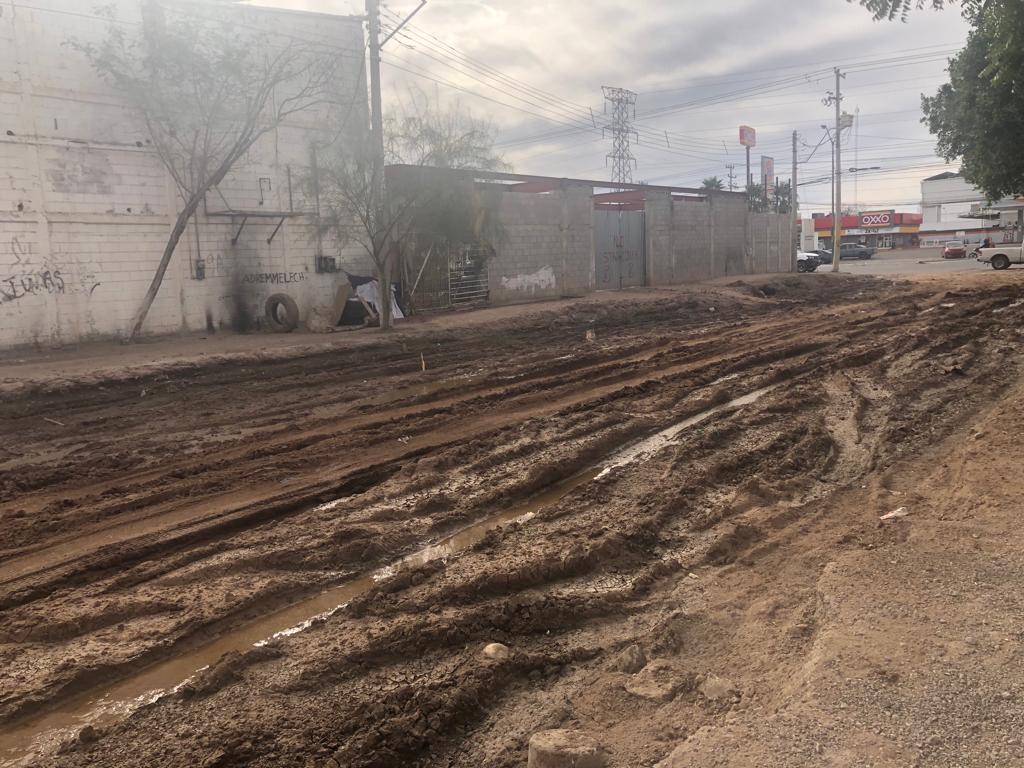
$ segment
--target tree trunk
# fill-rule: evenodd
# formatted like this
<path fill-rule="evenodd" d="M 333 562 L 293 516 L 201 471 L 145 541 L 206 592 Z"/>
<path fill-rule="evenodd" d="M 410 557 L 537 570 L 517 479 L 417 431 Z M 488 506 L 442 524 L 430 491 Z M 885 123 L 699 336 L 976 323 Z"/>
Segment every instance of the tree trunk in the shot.
<path fill-rule="evenodd" d="M 208 191 L 222 182 L 237 160 L 252 147 L 262 134 L 254 131 L 254 126 L 250 126 L 239 137 L 232 149 L 222 161 L 213 174 L 186 202 L 175 223 L 156 272 L 137 315 L 129 339 L 134 340 L 139 334 L 159 290 L 174 252 L 191 219 Z M 161 155 L 161 160 L 166 166 L 167 160 Z"/>
<path fill-rule="evenodd" d="M 391 330 L 393 326 L 392 309 L 391 269 L 392 263 L 390 247 L 378 262 L 379 303 L 378 312 L 381 331 Z"/>
<path fill-rule="evenodd" d="M 194 195 L 188 202 L 178 216 L 153 279 L 146 293 L 141 306 L 136 316 L 130 335 L 130 340 L 135 340 L 139 334 L 160 288 L 171 259 L 177 246 L 201 200 L 202 195 Z"/>

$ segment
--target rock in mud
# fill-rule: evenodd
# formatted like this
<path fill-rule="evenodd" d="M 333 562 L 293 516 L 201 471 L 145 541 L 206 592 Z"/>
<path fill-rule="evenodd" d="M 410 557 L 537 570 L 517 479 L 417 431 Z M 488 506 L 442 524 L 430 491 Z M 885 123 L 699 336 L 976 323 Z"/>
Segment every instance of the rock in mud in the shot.
<path fill-rule="evenodd" d="M 639 697 L 654 701 L 665 702 L 671 701 L 679 691 L 692 686 L 693 676 L 680 670 L 671 662 L 664 660 L 654 660 L 649 663 L 626 684 L 625 688 L 627 692 Z"/>
<path fill-rule="evenodd" d="M 710 674 L 700 685 L 699 690 L 708 700 L 716 702 L 730 699 L 739 692 L 734 684 L 727 679 L 719 677 Z"/>
<path fill-rule="evenodd" d="M 610 661 L 608 668 L 612 671 L 625 672 L 623 673 L 634 674 L 640 671 L 646 666 L 647 662 L 646 656 L 638 644 L 632 644 L 623 650 Z"/>
<path fill-rule="evenodd" d="M 508 659 L 511 655 L 511 650 L 506 646 L 500 643 L 491 643 L 484 648 L 483 651 L 484 656 L 490 659 L 500 661 Z"/>
<path fill-rule="evenodd" d="M 57 749 L 57 754 L 67 754 L 75 751 L 82 747 L 86 747 L 97 742 L 100 738 L 99 732 L 91 725 L 84 725 L 78 732 L 62 741 Z"/>
<path fill-rule="evenodd" d="M 603 768 L 605 761 L 601 747 L 597 740 L 583 732 L 570 730 L 552 730 L 535 733 L 531 738 L 529 744 L 528 768 Z"/>

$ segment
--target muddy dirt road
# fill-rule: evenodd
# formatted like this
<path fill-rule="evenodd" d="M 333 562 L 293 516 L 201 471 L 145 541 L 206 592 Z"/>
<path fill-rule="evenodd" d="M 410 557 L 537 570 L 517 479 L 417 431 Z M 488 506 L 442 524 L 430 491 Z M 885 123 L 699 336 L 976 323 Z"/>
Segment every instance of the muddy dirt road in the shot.
<path fill-rule="evenodd" d="M 1021 724 L 1019 689 L 995 689 L 992 713 L 974 706 L 980 752 L 951 751 L 942 722 L 945 678 L 916 678 L 929 714 L 900 699 L 901 683 L 947 655 L 884 628 L 903 612 L 933 638 L 949 595 L 912 595 L 903 555 L 878 554 L 907 545 L 934 511 L 956 496 L 961 516 L 973 514 L 967 480 L 983 492 L 999 485 L 992 477 L 934 476 L 934 469 L 985 444 L 972 435 L 1011 433 L 1020 362 L 1018 328 L 1024 328 L 1024 278 L 1013 272 L 915 283 L 817 275 L 737 282 L 627 302 L 605 297 L 481 326 L 407 334 L 350 349 L 272 360 L 175 367 L 104 381 L 58 381 L 9 392 L 0 411 L 0 765 L 523 766 L 528 735 L 543 728 L 573 727 L 599 736 L 612 766 L 665 765 L 842 765 L 1011 765 L 1024 757 L 1005 729 Z M 1015 572 L 1020 552 L 993 532 L 983 543 L 1001 551 L 956 591 L 958 597 Z M 942 579 L 942 562 L 960 543 L 931 530 L 917 556 Z M 988 613 L 961 658 L 1021 629 Z M 961 520 L 964 567 L 973 569 L 982 531 Z M 880 568 L 888 570 L 886 600 L 863 597 Z M 493 641 L 509 646 L 507 658 L 487 659 L 480 650 Z M 901 506 L 914 512 L 882 524 L 878 515 Z M 1000 586 L 1007 617 L 1020 599 Z M 896 640 L 891 653 L 870 654 L 868 647 Z M 1000 652 L 1007 663 L 1019 653 L 1003 638 Z"/>

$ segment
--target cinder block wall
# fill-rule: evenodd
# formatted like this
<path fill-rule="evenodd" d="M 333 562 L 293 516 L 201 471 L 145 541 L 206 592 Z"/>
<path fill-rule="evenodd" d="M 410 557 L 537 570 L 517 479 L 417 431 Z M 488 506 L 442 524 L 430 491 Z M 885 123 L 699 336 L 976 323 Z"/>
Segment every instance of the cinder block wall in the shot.
<path fill-rule="evenodd" d="M 750 271 L 756 273 L 795 272 L 795 245 L 794 220 L 790 215 L 762 213 L 750 215 L 749 236 L 749 252 L 751 256 Z"/>
<path fill-rule="evenodd" d="M 646 285 L 669 285 L 674 283 L 676 278 L 676 263 L 674 243 L 673 202 L 668 192 L 651 192 L 647 194 L 645 206 L 645 228 L 646 242 L 645 247 Z"/>
<path fill-rule="evenodd" d="M 788 215 L 748 213 L 746 197 L 714 194 L 702 200 L 672 198 L 668 192 L 650 192 L 645 206 L 647 233 L 647 283 L 652 286 L 681 284 L 706 280 L 720 276 L 794 271 L 795 254 L 792 236 L 792 220 Z"/>
<path fill-rule="evenodd" d="M 502 193 L 499 205 L 499 218 L 503 234 L 489 265 L 489 283 L 491 302 L 507 303 L 581 295 L 593 289 L 593 217 L 592 188 L 579 186 L 570 186 L 560 190 L 543 194 L 511 192 Z"/>
<path fill-rule="evenodd" d="M 153 276 L 180 204 L 174 185 L 150 146 L 140 121 L 115 90 L 94 75 L 86 60 L 64 43 L 70 39 L 99 42 L 105 34 L 106 22 L 77 0 L 48 0 L 45 10 L 28 5 L 12 7 L 0 15 L 0 71 L 14 74 L 0 85 L 0 348 L 68 343 L 125 334 Z M 149 334 L 252 325 L 259 321 L 267 295 L 284 291 L 295 297 L 304 315 L 317 304 L 330 304 L 344 274 L 315 274 L 316 244 L 309 219 L 289 219 L 269 245 L 266 241 L 279 220 L 250 219 L 236 245 L 230 244 L 241 220 L 200 213 L 179 244 L 144 330 Z M 289 209 L 288 171 L 296 182 L 307 166 L 310 141 L 337 137 L 336 123 L 318 114 L 300 115 L 254 147 L 219 188 L 223 195 L 208 195 L 210 209 Z M 329 36 L 342 48 L 355 51 L 344 63 L 346 94 L 365 88 L 358 52 L 363 50 L 362 28 L 354 18 L 239 8 L 245 22 L 296 35 Z M 141 19 L 141 0 L 117 0 L 116 14 L 128 25 Z M 354 272 L 369 272 L 368 258 L 354 249 L 342 249 L 342 265 Z M 350 132 L 365 131 L 365 115 L 354 115 L 348 123 Z M 310 209 L 293 182 L 291 199 L 299 210 Z M 205 264 L 205 279 L 199 279 L 198 259 Z"/>
<path fill-rule="evenodd" d="M 675 200 L 673 206 L 673 216 L 672 223 L 674 232 L 673 245 L 675 263 L 674 284 L 703 281 L 716 276 L 714 265 L 715 255 L 713 248 L 715 239 L 712 227 L 711 204 L 705 200 Z"/>

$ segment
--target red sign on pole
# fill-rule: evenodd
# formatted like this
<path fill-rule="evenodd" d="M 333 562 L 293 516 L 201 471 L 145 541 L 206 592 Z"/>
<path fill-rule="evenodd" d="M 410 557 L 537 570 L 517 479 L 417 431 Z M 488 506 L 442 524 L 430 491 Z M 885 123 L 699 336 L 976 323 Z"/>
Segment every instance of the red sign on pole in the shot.
<path fill-rule="evenodd" d="M 775 174 L 774 171 L 774 158 L 762 155 L 761 160 L 761 171 L 762 183 L 766 192 L 771 193 L 774 189 Z"/>
<path fill-rule="evenodd" d="M 752 127 L 744 125 L 739 126 L 739 142 L 742 146 L 751 147 L 756 147 L 756 130 Z"/>

